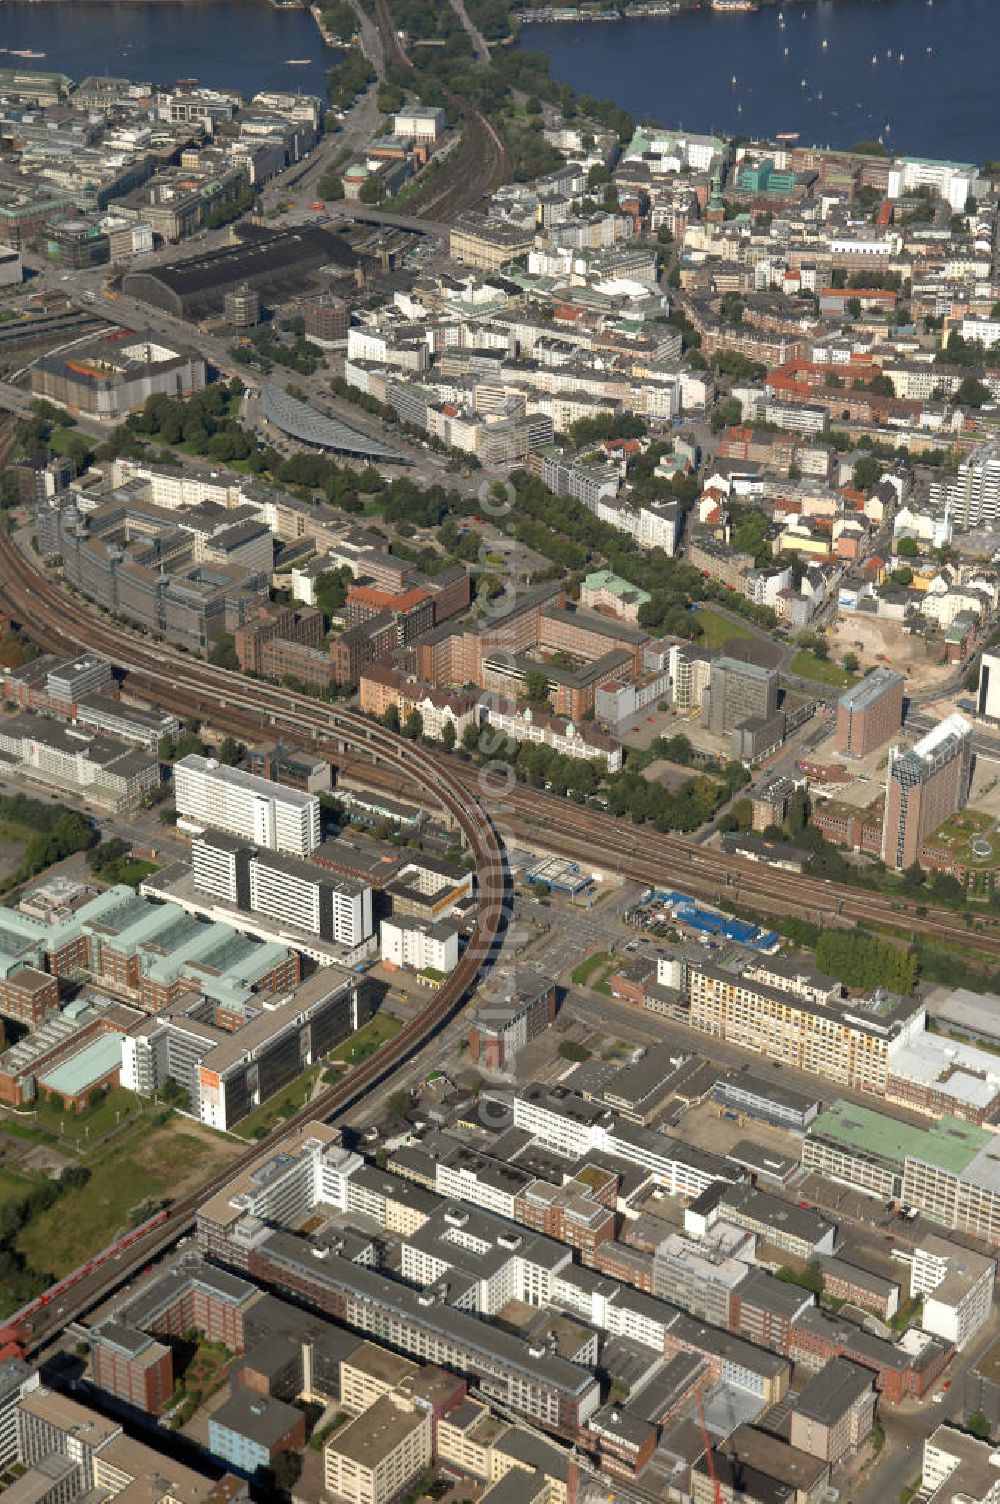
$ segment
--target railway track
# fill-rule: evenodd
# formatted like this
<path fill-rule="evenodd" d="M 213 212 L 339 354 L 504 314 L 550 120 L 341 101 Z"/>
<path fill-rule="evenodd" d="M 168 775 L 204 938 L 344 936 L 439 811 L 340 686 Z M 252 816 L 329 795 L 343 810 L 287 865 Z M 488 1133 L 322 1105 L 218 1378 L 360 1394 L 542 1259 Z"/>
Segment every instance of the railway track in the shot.
<path fill-rule="evenodd" d="M 154 702 L 183 715 L 195 714 L 243 738 L 278 728 L 292 744 L 307 746 L 336 762 L 346 749 L 378 757 L 411 779 L 455 817 L 455 807 L 480 809 L 481 774 L 468 764 L 393 736 L 354 710 L 322 704 L 280 688 L 217 669 L 146 640 L 104 618 L 93 605 L 66 595 L 5 536 L 0 542 L 0 595 L 16 618 L 28 621 L 35 637 L 57 650 L 74 651 L 82 647 L 100 651 L 129 672 L 131 686 Z M 638 827 L 551 794 L 517 785 L 496 796 L 505 813 L 548 849 L 645 884 L 673 884 L 700 897 L 729 899 L 769 915 L 803 914 L 821 922 L 863 923 L 940 940 L 1000 961 L 1000 934 L 986 929 L 971 936 L 966 924 L 950 911 L 930 907 L 919 916 L 883 894 L 866 893 L 819 878 L 786 873 L 697 845 L 684 837 Z"/>
<path fill-rule="evenodd" d="M 369 755 L 400 766 L 462 831 L 476 860 L 479 907 L 475 929 L 455 971 L 415 1018 L 373 1056 L 304 1107 L 269 1139 L 269 1148 L 284 1141 L 304 1122 L 339 1114 L 402 1063 L 417 1053 L 459 1010 L 494 957 L 503 934 L 507 880 L 501 844 L 481 803 L 458 790 L 435 760 L 411 743 L 371 724 L 355 712 L 331 707 L 325 729 L 304 713 L 316 709 L 309 701 L 263 686 L 250 688 L 240 676 L 223 674 L 224 684 L 213 696 L 203 666 L 104 621 L 93 608 L 64 595 L 19 552 L 9 535 L 0 536 L 0 598 L 13 619 L 26 626 L 41 645 L 56 651 L 76 651 L 87 646 L 108 656 L 127 672 L 130 685 L 153 703 L 184 716 L 192 713 L 220 715 L 242 733 L 273 723 L 298 741 L 335 752 L 337 746 L 362 746 Z M 221 1175 L 171 1206 L 166 1220 L 112 1266 L 81 1279 L 63 1306 L 35 1326 L 30 1342 L 39 1346 L 49 1331 L 70 1321 L 187 1230 L 201 1201 L 259 1155 L 259 1147 L 250 1150 Z"/>
<path fill-rule="evenodd" d="M 464 97 L 444 88 L 444 98 L 463 116 L 463 136 L 459 147 L 446 164 L 445 181 L 430 188 L 426 195 L 418 195 L 413 202 L 414 212 L 442 219 L 452 219 L 481 200 L 493 188 L 511 179 L 511 162 L 507 145 L 480 108 Z M 375 18 L 382 41 L 385 60 L 403 73 L 412 74 L 416 72 L 415 66 L 401 44 L 387 0 L 375 0 Z"/>

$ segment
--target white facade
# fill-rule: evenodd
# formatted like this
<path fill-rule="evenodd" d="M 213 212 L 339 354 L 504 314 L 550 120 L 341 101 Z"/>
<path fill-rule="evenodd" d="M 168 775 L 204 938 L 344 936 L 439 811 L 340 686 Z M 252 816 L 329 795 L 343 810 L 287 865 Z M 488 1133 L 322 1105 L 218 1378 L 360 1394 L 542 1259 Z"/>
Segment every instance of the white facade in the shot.
<path fill-rule="evenodd" d="M 431 108 L 415 107 L 398 112 L 394 117 L 393 133 L 400 137 L 408 137 L 418 142 L 434 142 L 445 130 L 445 114 L 443 108 Z"/>
<path fill-rule="evenodd" d="M 912 1252 L 910 1296 L 924 1296 L 921 1327 L 962 1349 L 990 1319 L 996 1268 L 993 1260 L 937 1237 L 930 1237 Z"/>
<path fill-rule="evenodd" d="M 449 975 L 457 964 L 459 956 L 457 929 L 441 921 L 433 924 L 403 915 L 381 920 L 380 932 L 382 960 L 401 969 L 411 969 L 419 972 L 428 968 Z"/>
<path fill-rule="evenodd" d="M 967 200 L 972 195 L 979 172 L 974 165 L 907 157 L 896 160 L 890 169 L 888 183 L 888 198 L 894 200 L 920 187 L 928 187 L 946 199 L 955 213 L 964 211 Z"/>
<path fill-rule="evenodd" d="M 258 846 L 305 857 L 315 850 L 320 840 L 320 810 L 318 796 L 293 790 L 236 769 L 221 766 L 213 759 L 192 755 L 179 760 L 174 769 L 177 814 L 188 827 L 207 826 L 231 832 Z"/>
<path fill-rule="evenodd" d="M 993 349 L 1000 341 L 1000 319 L 994 318 L 982 318 L 966 317 L 963 321 L 961 329 L 962 337 L 966 340 L 983 344 L 988 349 Z"/>

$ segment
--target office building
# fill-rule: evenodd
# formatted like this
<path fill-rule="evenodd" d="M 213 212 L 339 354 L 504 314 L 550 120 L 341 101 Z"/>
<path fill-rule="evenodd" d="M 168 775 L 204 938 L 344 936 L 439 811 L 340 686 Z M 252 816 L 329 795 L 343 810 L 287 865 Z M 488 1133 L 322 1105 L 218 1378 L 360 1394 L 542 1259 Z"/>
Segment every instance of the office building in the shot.
<path fill-rule="evenodd" d="M 345 302 L 334 294 L 325 294 L 306 300 L 302 307 L 306 338 L 324 348 L 345 344 L 351 317 Z"/>
<path fill-rule="evenodd" d="M 803 1147 L 803 1166 L 884 1200 L 892 1199 L 916 1210 L 945 1229 L 968 1233 L 992 1244 L 1000 1244 L 1000 1179 L 995 1152 L 995 1135 L 988 1130 L 947 1117 L 927 1127 L 918 1127 L 856 1105 L 839 1103 L 823 1112 L 809 1128 Z"/>
<path fill-rule="evenodd" d="M 901 871 L 919 861 L 922 844 L 944 821 L 965 805 L 969 787 L 972 744 L 972 726 L 955 712 L 943 720 L 906 753 L 896 746 L 890 750 L 887 777 L 882 856 L 887 865 Z"/>
<path fill-rule="evenodd" d="M 161 783 L 157 758 L 104 735 L 29 713 L 4 721 L 0 726 L 0 750 L 10 762 L 18 763 L 30 779 L 56 789 L 72 789 L 92 802 L 114 810 L 133 809 Z"/>
<path fill-rule="evenodd" d="M 225 832 L 207 831 L 192 838 L 192 880 L 197 890 L 266 917 L 352 949 L 363 943 L 372 933 L 372 902 L 370 886 L 350 878 L 336 878 L 302 860 L 272 851 L 262 851 Z"/>
<path fill-rule="evenodd" d="M 305 1415 L 301 1410 L 277 1398 L 235 1386 L 230 1396 L 208 1419 L 208 1447 L 212 1454 L 226 1462 L 241 1474 L 251 1476 L 269 1467 L 279 1452 L 300 1451 L 305 1443 Z"/>
<path fill-rule="evenodd" d="M 899 731 L 902 720 L 905 681 L 901 675 L 883 667 L 876 667 L 837 700 L 835 748 L 838 753 L 854 757 L 863 757 L 874 751 Z"/>
<path fill-rule="evenodd" d="M 431 1461 L 433 1452 L 432 1415 L 426 1405 L 417 1405 L 398 1393 L 389 1392 L 377 1399 L 359 1416 L 332 1436 L 324 1448 L 324 1479 L 327 1493 L 353 1504 L 386 1504 L 410 1484 Z"/>
<path fill-rule="evenodd" d="M 991 720 L 1000 720 L 1000 655 L 984 651 L 981 658 L 976 710 L 979 717 Z"/>
<path fill-rule="evenodd" d="M 320 840 L 320 810 L 318 796 L 282 786 L 198 755 L 188 755 L 175 764 L 174 775 L 177 811 L 182 827 L 195 830 L 205 827 L 223 830 L 244 838 L 255 846 L 303 857 L 314 851 Z"/>
<path fill-rule="evenodd" d="M 989 1440 L 982 1440 L 950 1423 L 937 1427 L 924 1443 L 920 1495 L 931 1504 L 994 1504 L 998 1494 L 997 1462 L 995 1444 Z"/>
<path fill-rule="evenodd" d="M 68 355 L 53 354 L 41 356 L 31 367 L 31 389 L 35 395 L 55 401 L 77 415 L 86 415 L 105 421 L 116 421 L 141 408 L 152 395 L 183 397 L 203 390 L 206 382 L 206 363 L 194 349 L 169 346 L 151 334 L 122 338 L 119 333 L 112 338 L 100 338 Z"/>
<path fill-rule="evenodd" d="M 0 1467 L 6 1468 L 17 1459 L 17 1422 L 18 1404 L 23 1392 L 38 1385 L 40 1376 L 26 1363 L 18 1357 L 9 1357 L 0 1361 Z"/>
<path fill-rule="evenodd" d="M 457 220 L 450 233 L 449 254 L 457 262 L 484 271 L 496 271 L 506 264 L 529 252 L 534 242 L 534 229 L 505 223 L 483 213 L 470 211 Z"/>
<path fill-rule="evenodd" d="M 522 972 L 501 974 L 489 991 L 481 990 L 470 1014 L 470 1056 L 473 1063 L 481 1062 L 487 1070 L 499 1072 L 512 1070 L 518 1050 L 548 1027 L 556 1018 L 557 988 L 554 982 L 538 973 Z"/>
<path fill-rule="evenodd" d="M 94 1384 L 106 1393 L 147 1414 L 158 1415 L 173 1398 L 173 1361 L 171 1348 L 135 1326 L 112 1317 L 90 1331 L 91 1371 Z"/>
<path fill-rule="evenodd" d="M 778 675 L 776 670 L 763 668 L 727 657 L 721 657 L 712 662 L 710 684 L 702 700 L 703 713 L 708 729 L 715 735 L 727 735 L 743 722 L 752 719 L 771 721 L 777 713 Z"/>
<path fill-rule="evenodd" d="M 792 1405 L 789 1438 L 793 1446 L 836 1466 L 846 1455 L 856 1455 L 871 1434 L 875 1407 L 875 1394 L 872 1371 L 842 1358 L 833 1358 L 807 1383 Z"/>
<path fill-rule="evenodd" d="M 146 1022 L 124 1037 L 121 1048 L 121 1082 L 130 1090 L 149 1097 L 172 1079 L 188 1093 L 191 1112 L 201 1121 L 224 1132 L 283 1088 L 366 1022 L 370 1012 L 369 994 L 362 979 L 338 967 L 323 967 L 300 985 L 275 996 L 242 998 L 225 987 L 212 989 L 210 980 L 202 985 L 219 996 L 196 998 Z"/>
<path fill-rule="evenodd" d="M 29 1031 L 35 1030 L 51 1015 L 59 1012 L 59 986 L 56 978 L 31 966 L 15 964 L 4 976 L 0 976 L 0 1016 L 23 1026 Z"/>

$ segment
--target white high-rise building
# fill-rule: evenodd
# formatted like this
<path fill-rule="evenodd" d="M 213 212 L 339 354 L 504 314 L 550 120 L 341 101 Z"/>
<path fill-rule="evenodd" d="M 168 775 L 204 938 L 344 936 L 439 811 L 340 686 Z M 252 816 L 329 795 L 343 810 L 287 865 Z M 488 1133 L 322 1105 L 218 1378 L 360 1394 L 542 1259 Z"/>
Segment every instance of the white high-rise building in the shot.
<path fill-rule="evenodd" d="M 181 759 L 174 767 L 176 805 L 179 819 L 186 828 L 216 828 L 240 836 L 253 845 L 306 857 L 318 846 L 320 839 L 320 809 L 318 796 L 282 786 L 238 769 L 222 766 L 215 760 L 192 754 Z"/>
<path fill-rule="evenodd" d="M 196 889 L 256 914 L 353 949 L 373 935 L 371 886 L 348 877 L 337 877 L 305 861 L 257 849 L 225 833 L 211 832 L 195 835 L 192 841 L 192 878 Z"/>

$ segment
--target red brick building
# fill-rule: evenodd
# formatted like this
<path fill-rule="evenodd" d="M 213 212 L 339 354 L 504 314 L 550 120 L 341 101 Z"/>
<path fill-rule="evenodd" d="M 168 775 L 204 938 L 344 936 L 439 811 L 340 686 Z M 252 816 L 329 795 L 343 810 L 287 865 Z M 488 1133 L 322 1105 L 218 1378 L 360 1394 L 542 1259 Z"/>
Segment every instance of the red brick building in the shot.
<path fill-rule="evenodd" d="M 29 966 L 23 966 L 0 981 L 0 1014 L 34 1031 L 49 1014 L 59 1011 L 59 989 L 56 977 Z"/>
<path fill-rule="evenodd" d="M 119 1321 L 109 1320 L 91 1333 L 91 1370 L 93 1381 L 99 1389 L 147 1414 L 159 1415 L 173 1397 L 173 1361 L 171 1349 L 145 1332 Z"/>

